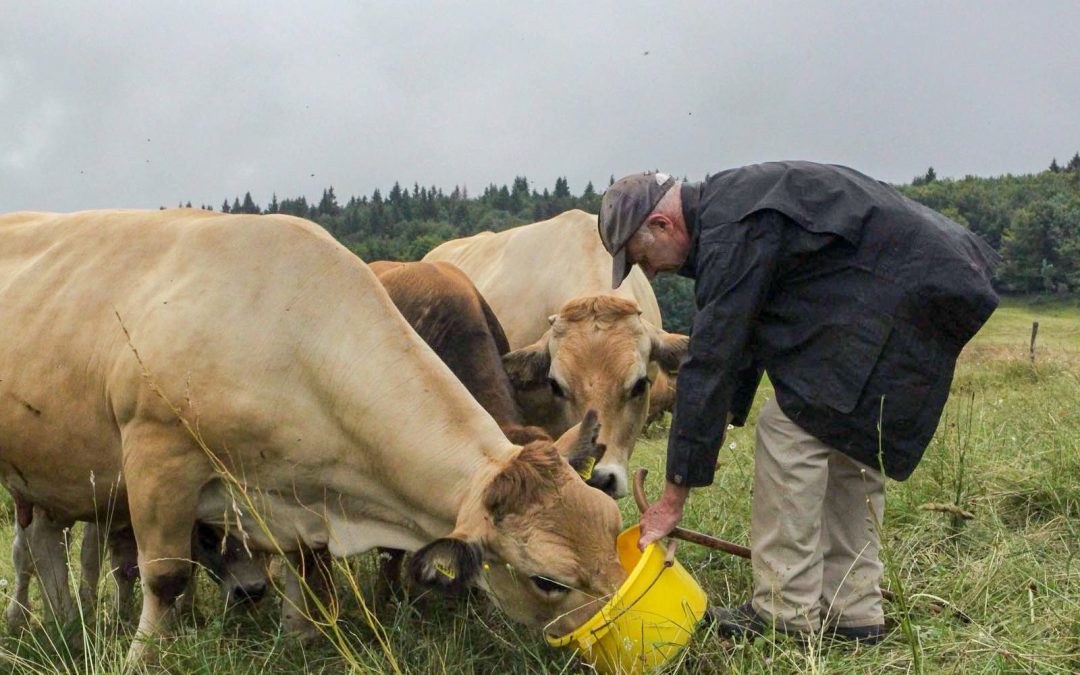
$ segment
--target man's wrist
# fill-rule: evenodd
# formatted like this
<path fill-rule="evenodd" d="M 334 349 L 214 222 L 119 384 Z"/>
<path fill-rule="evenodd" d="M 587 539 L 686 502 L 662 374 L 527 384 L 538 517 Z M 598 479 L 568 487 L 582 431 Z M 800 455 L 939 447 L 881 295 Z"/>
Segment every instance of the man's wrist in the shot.
<path fill-rule="evenodd" d="M 689 487 L 676 484 L 670 481 L 666 481 L 664 492 L 660 500 L 677 509 L 681 512 L 683 506 L 688 498 L 691 488 Z"/>

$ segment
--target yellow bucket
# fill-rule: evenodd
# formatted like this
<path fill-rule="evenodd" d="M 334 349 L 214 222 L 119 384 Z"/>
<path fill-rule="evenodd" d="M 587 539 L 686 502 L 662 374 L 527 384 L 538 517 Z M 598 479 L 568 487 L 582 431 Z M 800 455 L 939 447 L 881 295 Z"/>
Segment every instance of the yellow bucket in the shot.
<path fill-rule="evenodd" d="M 666 551 L 661 543 L 650 544 L 643 553 L 637 549 L 640 528 L 636 525 L 622 532 L 617 539 L 617 550 L 621 564 L 630 574 L 620 588 L 600 611 L 570 634 L 559 637 L 546 637 L 551 646 L 576 648 L 581 659 L 605 675 L 620 675 L 645 672 L 660 665 L 677 654 L 689 639 L 706 610 L 707 598 L 700 586 L 679 562 L 672 558 L 670 566 L 665 560 Z"/>

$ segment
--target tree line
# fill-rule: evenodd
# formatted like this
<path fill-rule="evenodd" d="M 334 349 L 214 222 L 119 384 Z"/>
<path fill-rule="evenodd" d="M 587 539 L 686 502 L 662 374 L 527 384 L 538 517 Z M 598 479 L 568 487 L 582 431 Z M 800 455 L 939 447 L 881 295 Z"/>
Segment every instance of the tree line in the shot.
<path fill-rule="evenodd" d="M 571 208 L 597 213 L 602 195 L 590 182 L 575 196 L 565 176 L 556 179 L 553 189 L 539 188 L 521 175 L 507 185 L 488 184 L 479 194 L 472 197 L 466 187 L 456 186 L 448 193 L 435 186 L 395 184 L 385 195 L 377 188 L 371 195 L 351 196 L 342 204 L 332 187 L 325 189 L 317 203 L 302 197 L 278 199 L 276 193 L 264 209 L 248 193 L 223 202 L 218 210 L 228 213 L 284 213 L 316 221 L 363 260 L 417 260 L 441 242 L 486 231 L 495 231 L 550 218 Z M 1080 152 L 1062 167 L 1054 159 L 1047 170 L 1036 174 L 984 178 L 940 179 L 932 167 L 909 184 L 896 186 L 903 194 L 952 218 L 984 237 L 1005 260 L 995 275 L 995 286 L 1002 293 L 1080 294 Z M 691 281 L 665 274 L 653 282 L 668 330 L 688 331 L 694 311 Z"/>

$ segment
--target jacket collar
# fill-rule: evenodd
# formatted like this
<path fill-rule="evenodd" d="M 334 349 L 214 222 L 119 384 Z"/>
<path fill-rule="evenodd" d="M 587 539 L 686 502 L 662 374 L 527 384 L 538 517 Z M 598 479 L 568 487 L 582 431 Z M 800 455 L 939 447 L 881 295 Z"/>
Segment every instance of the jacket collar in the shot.
<path fill-rule="evenodd" d="M 691 243 L 687 258 L 681 268 L 677 271 L 678 275 L 692 279 L 696 277 L 696 262 L 698 250 L 699 233 L 700 229 L 698 223 L 699 207 L 702 189 L 702 182 L 692 183 L 686 182 L 681 187 L 681 193 L 682 207 L 684 220 Z"/>

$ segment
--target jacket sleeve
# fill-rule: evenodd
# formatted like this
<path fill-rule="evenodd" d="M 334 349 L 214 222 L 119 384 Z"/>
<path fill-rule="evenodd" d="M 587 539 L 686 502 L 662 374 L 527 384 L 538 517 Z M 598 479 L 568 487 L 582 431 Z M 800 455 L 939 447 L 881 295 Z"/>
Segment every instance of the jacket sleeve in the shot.
<path fill-rule="evenodd" d="M 785 225 L 783 216 L 775 211 L 760 211 L 738 222 L 709 227 L 700 233 L 695 271 L 695 299 L 699 309 L 693 321 L 688 355 L 679 371 L 676 404 L 668 443 L 667 480 L 690 488 L 712 484 L 718 452 L 723 441 L 729 413 L 737 394 L 740 409 L 736 413 L 744 419 L 762 371 L 748 348 L 754 325 L 769 292 L 777 267 Z"/>

